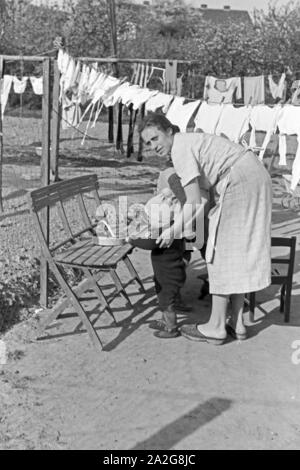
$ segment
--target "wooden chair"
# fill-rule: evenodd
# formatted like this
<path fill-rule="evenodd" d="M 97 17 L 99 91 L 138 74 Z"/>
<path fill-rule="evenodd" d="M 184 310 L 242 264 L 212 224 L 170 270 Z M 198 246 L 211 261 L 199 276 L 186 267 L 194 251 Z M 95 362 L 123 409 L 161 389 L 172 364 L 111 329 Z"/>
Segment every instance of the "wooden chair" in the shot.
<path fill-rule="evenodd" d="M 117 246 L 98 246 L 94 240 L 96 223 L 91 222 L 83 195 L 89 193 L 93 195 L 96 205 L 101 207 L 101 201 L 98 193 L 99 187 L 97 175 L 93 174 L 78 177 L 57 183 L 32 191 L 29 195 L 30 208 L 41 247 L 43 255 L 47 261 L 51 270 L 63 291 L 65 296 L 52 311 L 47 326 L 55 319 L 71 304 L 80 318 L 80 324 L 76 327 L 77 332 L 84 325 L 94 345 L 104 347 L 94 327 L 101 313 L 106 309 L 116 323 L 110 304 L 117 294 L 122 294 L 129 303 L 130 301 L 125 289 L 129 283 L 136 281 L 144 292 L 144 287 L 128 256 L 132 251 L 133 247 L 128 243 Z M 43 231 L 41 218 L 45 208 L 56 206 L 67 238 L 50 249 Z M 100 302 L 99 314 L 95 320 L 91 321 L 88 314 L 84 309 L 79 297 L 88 290 L 93 290 Z M 83 229 L 74 233 L 64 204 L 71 199 L 77 201 Z M 104 272 L 109 274 L 116 288 L 112 298 L 108 299 L 104 294 L 99 282 Z M 82 271 L 83 277 L 80 283 L 75 288 L 69 284 L 65 268 L 70 268 Z M 121 262 L 125 265 L 130 274 L 130 281 L 124 286 L 116 271 Z"/>
<path fill-rule="evenodd" d="M 294 265 L 296 249 L 296 237 L 294 236 L 289 238 L 281 237 L 272 237 L 271 242 L 271 247 L 289 247 L 289 256 L 286 258 L 271 258 L 272 265 L 271 278 L 271 284 L 277 285 L 281 285 L 280 298 L 280 312 L 284 313 L 284 321 L 289 323 L 292 285 L 293 279 Z M 255 292 L 249 293 L 249 302 L 250 318 L 254 320 L 255 298 Z M 280 268 L 276 265 L 282 265 L 283 269 Z"/>

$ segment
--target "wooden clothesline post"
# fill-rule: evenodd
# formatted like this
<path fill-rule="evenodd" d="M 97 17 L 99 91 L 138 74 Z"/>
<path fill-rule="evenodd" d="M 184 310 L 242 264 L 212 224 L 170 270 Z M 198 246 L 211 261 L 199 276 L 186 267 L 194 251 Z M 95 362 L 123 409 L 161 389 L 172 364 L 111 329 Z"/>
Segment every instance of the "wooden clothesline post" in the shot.
<path fill-rule="evenodd" d="M 51 151 L 50 149 L 51 157 L 51 163 L 50 161 L 51 169 L 51 177 L 54 181 L 58 181 L 58 173 L 59 165 L 58 167 L 59 151 L 60 125 L 61 121 L 61 106 L 59 102 L 60 86 L 60 72 L 58 66 L 57 60 L 55 60 L 53 66 L 54 76 L 53 81 L 52 108 L 51 133 Z"/>
<path fill-rule="evenodd" d="M 117 58 L 118 54 L 117 33 L 116 19 L 116 15 L 115 0 L 107 0 L 107 7 L 110 24 L 111 38 L 111 52 L 114 58 Z M 113 144 L 114 140 L 114 110 L 112 106 L 108 106 L 108 118 L 109 122 L 108 133 L 108 141 Z M 118 62 L 114 62 L 112 65 L 114 72 L 114 74 L 117 78 L 119 75 L 119 71 Z"/>
<path fill-rule="evenodd" d="M 41 182 L 44 187 L 50 184 L 50 137 L 51 119 L 50 96 L 50 85 L 51 63 L 50 59 L 43 59 L 43 88 L 42 111 L 42 146 L 41 169 Z M 44 256 L 41 254 L 40 273 L 40 305 L 46 308 L 48 307 L 48 281 L 49 269 L 48 264 Z M 49 231 L 50 227 L 49 212 L 49 207 L 46 207 L 41 214 L 41 220 L 44 236 L 47 244 L 49 244 Z"/>

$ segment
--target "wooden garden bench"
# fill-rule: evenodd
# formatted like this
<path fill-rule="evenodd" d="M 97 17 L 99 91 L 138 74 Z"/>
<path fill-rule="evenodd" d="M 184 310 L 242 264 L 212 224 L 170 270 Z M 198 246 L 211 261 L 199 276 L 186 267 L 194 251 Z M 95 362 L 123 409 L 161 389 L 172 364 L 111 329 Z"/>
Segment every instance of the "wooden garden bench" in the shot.
<path fill-rule="evenodd" d="M 99 186 L 97 175 L 93 174 L 78 177 L 57 183 L 32 191 L 29 195 L 30 208 L 43 255 L 47 261 L 51 270 L 63 291 L 64 296 L 52 310 L 47 326 L 61 314 L 67 306 L 71 305 L 80 318 L 80 323 L 76 329 L 84 325 L 94 345 L 103 347 L 101 340 L 94 327 L 101 313 L 106 310 L 117 324 L 110 303 L 116 295 L 121 294 L 130 302 L 125 287 L 136 280 L 140 287 L 144 291 L 143 285 L 128 256 L 134 248 L 128 243 L 116 246 L 101 246 L 95 243 L 95 228 L 97 224 L 92 222 L 88 212 L 84 195 L 88 194 L 94 198 L 97 207 L 101 207 L 101 201 L 99 195 Z M 55 246 L 50 247 L 43 230 L 42 215 L 45 208 L 55 206 L 62 223 L 66 238 Z M 88 313 L 84 310 L 80 297 L 88 290 L 93 290 L 100 302 L 99 314 L 95 320 L 91 321 Z M 74 200 L 79 209 L 82 227 L 80 231 L 74 232 L 67 214 L 65 203 L 71 199 Z M 109 299 L 104 294 L 100 282 L 104 272 L 109 274 L 115 287 L 115 291 Z M 65 268 L 80 270 L 83 274 L 83 278 L 76 287 L 70 285 Z M 130 275 L 130 281 L 124 286 L 116 270 L 120 263 L 124 264 Z"/>

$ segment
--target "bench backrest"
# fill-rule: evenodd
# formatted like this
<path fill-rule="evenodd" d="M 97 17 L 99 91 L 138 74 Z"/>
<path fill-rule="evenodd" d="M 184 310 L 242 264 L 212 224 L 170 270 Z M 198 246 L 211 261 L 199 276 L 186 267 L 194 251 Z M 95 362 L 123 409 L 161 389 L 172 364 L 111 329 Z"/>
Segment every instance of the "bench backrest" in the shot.
<path fill-rule="evenodd" d="M 35 221 L 40 241 L 46 243 L 46 239 L 42 229 L 41 216 L 43 209 L 52 207 L 56 207 L 64 229 L 67 238 L 62 242 L 52 248 L 52 252 L 66 243 L 73 240 L 80 235 L 86 232 L 92 233 L 96 223 L 93 224 L 87 210 L 83 195 L 91 192 L 98 207 L 102 204 L 98 193 L 99 186 L 98 179 L 96 174 L 81 176 L 55 183 L 45 187 L 32 191 L 28 196 L 31 213 Z M 69 222 L 64 205 L 70 199 L 76 199 L 84 228 L 78 232 L 73 231 Z"/>

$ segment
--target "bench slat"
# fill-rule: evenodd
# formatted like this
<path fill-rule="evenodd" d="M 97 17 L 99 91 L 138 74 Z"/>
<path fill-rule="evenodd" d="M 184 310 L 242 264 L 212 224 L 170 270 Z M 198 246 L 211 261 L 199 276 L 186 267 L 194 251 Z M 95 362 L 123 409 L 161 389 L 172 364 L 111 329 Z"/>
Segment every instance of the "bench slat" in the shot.
<path fill-rule="evenodd" d="M 62 253 L 57 254 L 54 258 L 56 262 L 63 264 L 69 264 L 81 266 L 98 268 L 115 266 L 125 256 L 132 250 L 132 246 L 128 244 L 113 247 L 109 246 L 100 246 L 95 244 L 91 241 L 85 241 L 85 243 L 79 242 Z"/>
<path fill-rule="evenodd" d="M 32 191 L 29 196 L 31 205 L 34 210 L 38 211 L 47 206 L 52 206 L 60 201 L 64 201 L 83 193 L 92 192 L 99 188 L 97 175 L 86 175 L 78 177 L 69 180 L 58 182 L 42 188 Z"/>

